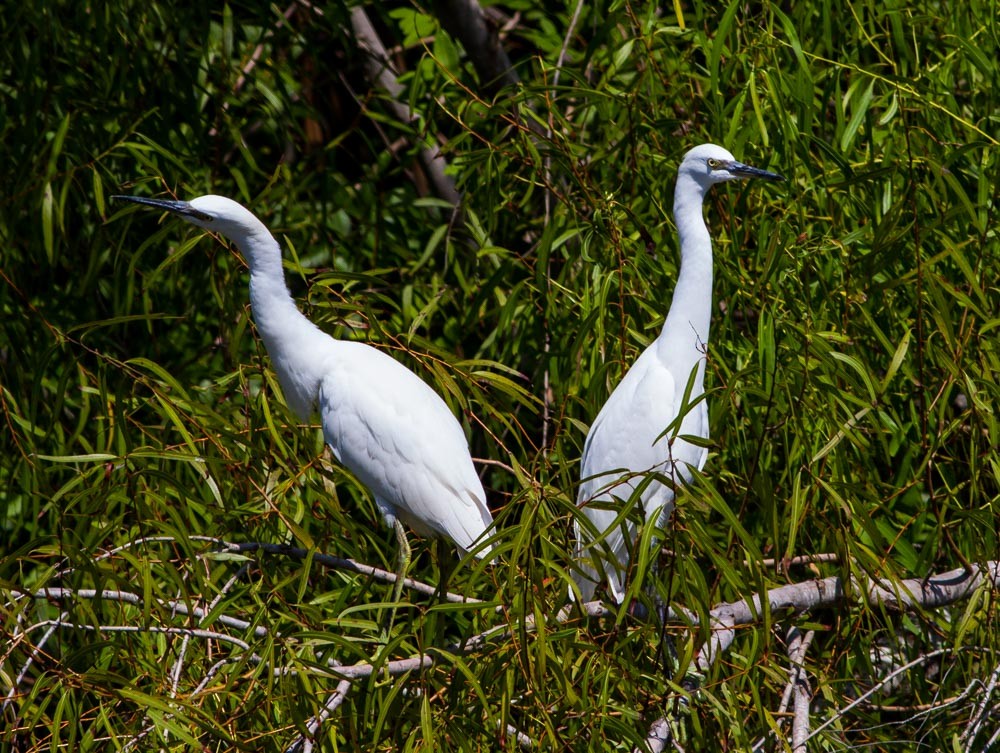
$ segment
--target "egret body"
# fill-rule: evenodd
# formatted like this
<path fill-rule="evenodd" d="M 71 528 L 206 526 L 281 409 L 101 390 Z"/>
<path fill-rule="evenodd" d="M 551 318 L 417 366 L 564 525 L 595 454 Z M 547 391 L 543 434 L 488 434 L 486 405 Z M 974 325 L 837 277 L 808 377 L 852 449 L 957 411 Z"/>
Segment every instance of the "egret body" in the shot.
<path fill-rule="evenodd" d="M 290 294 L 284 278 L 280 246 L 262 222 L 241 204 L 221 196 L 205 195 L 188 202 L 116 196 L 121 199 L 172 212 L 188 222 L 229 238 L 243 254 L 250 268 L 250 299 L 254 321 L 275 369 L 287 403 L 303 422 L 318 411 L 325 439 L 336 459 L 370 490 L 386 523 L 394 528 L 401 549 L 393 602 L 398 601 L 410 554 L 403 522 L 421 534 L 443 536 L 466 552 L 479 544 L 493 520 L 462 428 L 441 397 L 411 371 L 381 351 L 363 343 L 337 340 L 319 329 L 301 313 Z M 492 550 L 488 543 L 475 551 L 482 558 Z"/>
<path fill-rule="evenodd" d="M 623 519 L 616 524 L 622 505 L 638 492 L 646 523 L 663 527 L 672 511 L 676 487 L 690 480 L 692 468 L 702 469 L 708 450 L 680 437 L 709 437 L 707 404 L 701 399 L 711 315 L 713 265 L 711 239 L 703 217 L 703 199 L 713 184 L 745 178 L 783 180 L 782 176 L 740 163 L 723 147 L 705 143 L 688 151 L 679 166 L 674 199 L 674 215 L 680 242 L 680 272 L 665 323 L 657 339 L 643 352 L 612 393 L 590 428 L 582 457 L 582 479 L 577 502 L 580 516 L 575 524 L 577 539 L 577 565 L 574 577 L 582 601 L 590 600 L 599 581 L 606 577 L 611 595 L 619 604 L 624 598 L 624 579 L 637 530 L 633 522 Z"/>

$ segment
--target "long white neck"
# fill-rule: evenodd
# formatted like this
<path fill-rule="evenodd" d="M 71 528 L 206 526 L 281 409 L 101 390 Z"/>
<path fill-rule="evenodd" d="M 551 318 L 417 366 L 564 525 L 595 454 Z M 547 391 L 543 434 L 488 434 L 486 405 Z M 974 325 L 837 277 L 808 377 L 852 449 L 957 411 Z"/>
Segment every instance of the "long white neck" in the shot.
<path fill-rule="evenodd" d="M 681 172 L 675 189 L 674 216 L 679 235 L 681 258 L 680 269 L 670 308 L 662 331 L 657 341 L 657 348 L 661 359 L 668 364 L 683 388 L 693 368 L 698 367 L 697 393 L 701 392 L 712 307 L 713 261 L 711 239 L 703 217 L 703 204 L 706 188 Z"/>
<path fill-rule="evenodd" d="M 316 327 L 299 311 L 286 284 L 282 266 L 280 246 L 263 224 L 259 224 L 236 233 L 226 232 L 247 260 L 250 267 L 250 300 L 254 321 L 275 369 L 287 403 L 304 422 L 312 412 L 317 397 L 322 370 L 322 354 L 329 346 L 331 338 Z"/>

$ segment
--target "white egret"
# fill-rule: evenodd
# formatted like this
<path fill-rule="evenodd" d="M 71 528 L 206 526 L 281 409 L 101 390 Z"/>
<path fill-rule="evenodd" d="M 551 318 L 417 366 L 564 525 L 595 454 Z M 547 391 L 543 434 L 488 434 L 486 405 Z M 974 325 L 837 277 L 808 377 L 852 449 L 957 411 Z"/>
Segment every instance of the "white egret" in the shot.
<path fill-rule="evenodd" d="M 460 424 L 439 395 L 409 369 L 381 351 L 360 342 L 336 340 L 309 321 L 296 306 L 284 279 L 280 246 L 263 223 L 245 207 L 228 198 L 206 194 L 189 202 L 124 196 L 113 197 L 172 212 L 188 222 L 229 238 L 246 258 L 250 269 L 250 299 L 254 321 L 275 369 L 287 403 L 304 422 L 317 410 L 321 419 L 324 437 L 337 460 L 369 488 L 386 523 L 394 528 L 400 551 L 393 602 L 398 602 L 411 555 L 403 522 L 421 534 L 443 536 L 467 552 L 481 543 L 492 519 L 481 482 L 474 468 L 466 438 Z M 488 543 L 475 552 L 480 558 L 491 553 Z"/>
<path fill-rule="evenodd" d="M 599 581 L 606 576 L 611 596 L 620 604 L 624 597 L 624 578 L 637 532 L 634 522 L 620 518 L 622 504 L 638 493 L 646 523 L 663 527 L 672 511 L 676 485 L 690 481 L 692 468 L 702 469 L 708 450 L 681 437 L 686 436 L 708 439 L 708 411 L 702 395 L 711 312 L 713 264 L 711 238 L 703 216 L 703 199 L 713 184 L 745 178 L 784 180 L 782 176 L 740 163 L 724 148 L 707 143 L 687 151 L 680 165 L 674 194 L 674 215 L 680 241 L 680 271 L 667 317 L 658 338 L 643 352 L 608 399 L 590 429 L 583 452 L 581 484 L 577 502 L 581 518 L 575 524 L 577 539 L 575 581 L 583 602 L 590 600 Z"/>

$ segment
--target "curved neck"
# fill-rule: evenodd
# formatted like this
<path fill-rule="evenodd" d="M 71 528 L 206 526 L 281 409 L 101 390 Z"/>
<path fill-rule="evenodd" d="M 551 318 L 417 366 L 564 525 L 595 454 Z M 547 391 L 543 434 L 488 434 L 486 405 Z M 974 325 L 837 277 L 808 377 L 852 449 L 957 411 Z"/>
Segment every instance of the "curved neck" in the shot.
<path fill-rule="evenodd" d="M 250 265 L 250 294 L 251 308 L 256 327 L 272 362 L 287 403 L 301 419 L 307 420 L 312 411 L 318 392 L 322 366 L 320 357 L 330 339 L 299 311 L 285 281 L 281 258 L 280 246 L 263 224 L 230 236 Z"/>
<path fill-rule="evenodd" d="M 297 308 L 285 281 L 280 245 L 262 223 L 258 226 L 231 236 L 233 241 L 248 262 L 251 276 L 250 289 L 251 306 L 255 322 L 269 352 L 274 359 L 273 346 L 295 328 L 289 323 L 305 318 Z"/>
<path fill-rule="evenodd" d="M 713 269 L 711 238 L 703 217 L 703 204 L 706 188 L 687 176 L 680 174 L 675 191 L 674 214 L 680 242 L 680 269 L 671 304 L 658 343 L 659 352 L 664 361 L 676 367 L 675 376 L 685 384 L 692 368 L 699 362 L 699 376 L 703 373 L 705 352 L 707 345 L 711 318 Z"/>

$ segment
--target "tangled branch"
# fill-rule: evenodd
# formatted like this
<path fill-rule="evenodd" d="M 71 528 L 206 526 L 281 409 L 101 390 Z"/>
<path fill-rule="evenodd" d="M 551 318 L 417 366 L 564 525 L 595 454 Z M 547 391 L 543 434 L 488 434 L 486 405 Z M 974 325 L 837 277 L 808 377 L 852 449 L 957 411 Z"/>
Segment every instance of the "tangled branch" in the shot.
<path fill-rule="evenodd" d="M 695 676 L 702 676 L 731 646 L 740 630 L 764 623 L 766 614 L 775 623 L 807 611 L 859 601 L 891 610 L 931 609 L 966 599 L 978 588 L 1000 589 L 1000 562 L 989 562 L 969 570 L 959 569 L 928 577 L 894 581 L 857 576 L 846 582 L 837 576 L 778 587 L 735 602 L 719 604 L 708 613 L 711 635 L 692 660 Z M 223 631 L 241 631 L 256 640 L 273 639 L 279 635 L 240 618 L 191 605 L 187 600 L 155 600 L 155 605 L 167 616 L 199 620 L 196 627 L 133 625 L 88 625 L 70 621 L 68 607 L 57 620 L 44 620 L 22 627 L 9 643 L 4 659 L 33 632 L 44 631 L 4 701 L 4 710 L 16 701 L 17 691 L 40 648 L 58 630 L 74 629 L 105 633 L 157 633 L 227 644 L 244 655 L 235 658 L 259 664 L 264 662 L 247 640 Z M 344 665 L 330 658 L 321 673 L 337 680 L 338 685 L 307 725 L 307 732 L 288 747 L 289 751 L 309 751 L 324 723 L 343 702 L 352 685 L 377 673 L 392 677 L 424 671 L 440 663 L 486 650 L 488 646 L 543 628 L 529 615 L 512 624 L 510 619 L 459 642 L 398 659 L 383 660 L 383 651 L 371 660 Z M 832 723 L 831 719 L 809 731 L 809 684 L 802 665 L 813 634 L 789 630 L 789 681 L 781 707 L 793 706 L 792 744 L 794 750 L 803 750 L 807 740 Z M 22 602 L 29 600 L 63 603 L 83 599 L 119 602 L 142 608 L 147 604 L 139 594 L 126 591 L 46 587 L 32 591 L 7 590 L 6 607 L 20 606 L 22 614 L 28 614 Z M 547 622 L 554 626 L 616 615 L 612 608 L 598 601 L 563 607 Z M 253 542 L 239 544 L 204 538 L 221 551 L 233 553 L 261 552 L 304 559 L 309 552 L 299 548 Z M 667 714 L 653 721 L 647 732 L 646 749 L 658 753 L 671 744 L 680 720 Z M 349 560 L 313 553 L 312 561 L 393 583 L 394 574 Z M 988 711 L 1000 671 L 996 669 L 963 740 L 974 740 Z M 676 608 L 661 615 L 666 621 L 692 627 L 700 623 L 697 614 Z M 434 587 L 407 578 L 406 586 L 423 594 L 436 594 Z M 274 675 L 294 674 L 304 670 L 278 666 L 270 668 Z M 482 603 L 453 593 L 445 597 L 452 602 Z M 874 689 L 837 713 L 842 716 L 871 694 Z M 912 662 L 892 671 L 890 678 L 915 666 Z M 225 664 L 226 659 L 213 667 L 213 674 Z M 919 658 L 926 662 L 934 653 Z M 697 681 L 688 690 L 697 691 Z M 210 618 L 212 629 L 203 624 Z"/>

